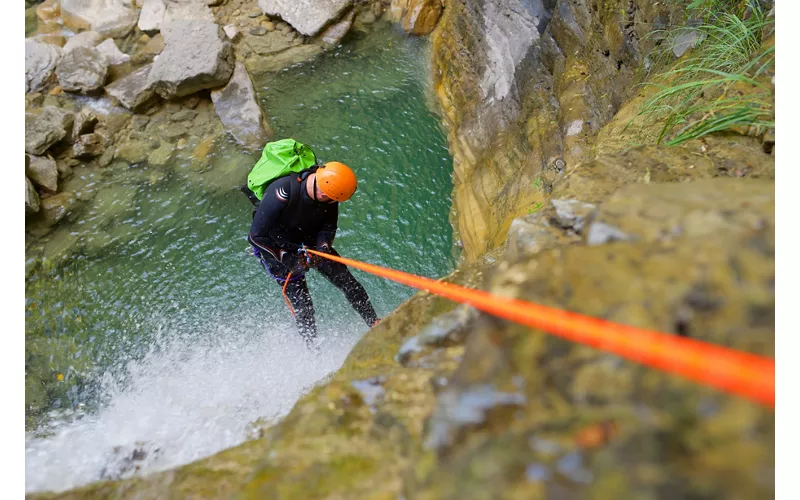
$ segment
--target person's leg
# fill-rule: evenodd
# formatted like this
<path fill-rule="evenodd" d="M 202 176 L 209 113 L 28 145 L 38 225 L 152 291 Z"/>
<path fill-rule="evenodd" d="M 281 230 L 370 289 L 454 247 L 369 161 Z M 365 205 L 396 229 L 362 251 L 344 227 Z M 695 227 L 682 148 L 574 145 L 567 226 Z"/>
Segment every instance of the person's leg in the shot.
<path fill-rule="evenodd" d="M 312 299 L 306 283 L 305 276 L 301 276 L 298 280 L 291 279 L 286 288 L 286 294 L 291 304 L 294 311 L 295 320 L 301 337 L 311 346 L 316 336 L 315 312 Z M 279 283 L 281 287 L 284 286 Z"/>
<path fill-rule="evenodd" d="M 372 305 L 365 288 L 358 282 L 345 265 L 327 259 L 321 258 L 315 268 L 328 279 L 333 284 L 342 291 L 351 305 L 362 317 L 368 326 L 373 326 L 378 320 L 377 315 Z M 331 247 L 331 253 L 336 256 L 340 255 Z"/>
<path fill-rule="evenodd" d="M 312 299 L 306 283 L 305 275 L 291 276 L 285 290 L 286 295 L 294 312 L 295 321 L 300 335 L 310 347 L 316 337 L 315 312 Z M 259 255 L 261 261 L 267 271 L 282 290 L 289 273 L 289 269 L 276 259 L 272 254 L 262 251 Z"/>

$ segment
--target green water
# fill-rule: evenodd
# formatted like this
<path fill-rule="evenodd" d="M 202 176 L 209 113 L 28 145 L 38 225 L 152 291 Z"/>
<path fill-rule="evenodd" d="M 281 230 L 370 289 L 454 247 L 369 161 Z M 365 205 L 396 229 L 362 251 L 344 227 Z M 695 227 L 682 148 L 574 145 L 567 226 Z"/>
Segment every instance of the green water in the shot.
<path fill-rule="evenodd" d="M 148 350 L 155 335 L 190 336 L 220 326 L 251 331 L 258 335 L 297 335 L 277 285 L 268 279 L 257 260 L 249 254 L 246 239 L 251 214 L 249 201 L 237 190 L 257 156 L 229 142 L 216 148 L 208 170 L 199 175 L 182 159 L 166 167 L 113 167 L 104 172 L 74 171 L 81 182 L 78 194 L 88 199 L 73 219 L 65 222 L 40 242 L 47 247 L 70 246 L 69 258 L 34 273 L 26 282 L 26 409 L 29 419 L 48 410 L 103 402 L 98 376 L 125 378 L 126 364 Z M 349 164 L 360 178 L 356 197 L 341 206 L 335 247 L 342 255 L 434 278 L 447 274 L 455 265 L 450 223 L 451 163 L 438 117 L 426 108 L 427 55 L 425 41 L 406 36 L 388 25 L 308 63 L 254 82 L 277 138 L 292 137 L 311 146 L 322 161 L 337 160 Z M 309 278 L 321 337 L 344 337 L 351 346 L 367 329 L 339 291 L 313 272 Z M 414 292 L 410 289 L 354 270 L 356 277 L 364 284 L 380 316 L 385 316 Z M 25 256 L 32 262 L 37 245 L 32 245 Z"/>

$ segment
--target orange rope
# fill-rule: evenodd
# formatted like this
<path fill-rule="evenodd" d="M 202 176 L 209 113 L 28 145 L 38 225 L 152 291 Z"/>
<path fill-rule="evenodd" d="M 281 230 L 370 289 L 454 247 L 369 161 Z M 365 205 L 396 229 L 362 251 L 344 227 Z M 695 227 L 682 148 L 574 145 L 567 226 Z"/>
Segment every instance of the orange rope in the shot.
<path fill-rule="evenodd" d="M 283 297 L 292 315 L 295 316 L 295 313 L 288 298 L 286 294 L 286 289 L 292 274 L 290 271 L 286 278 L 285 282 L 282 288 L 282 291 Z"/>
<path fill-rule="evenodd" d="M 615 323 L 605 320 L 515 299 L 502 298 L 480 290 L 467 288 L 312 250 L 308 252 L 367 272 L 471 306 L 498 317 L 548 332 L 567 340 L 587 345 L 666 372 L 680 375 L 691 380 L 751 399 L 774 409 L 775 400 L 774 359 L 743 352 L 701 341 Z"/>

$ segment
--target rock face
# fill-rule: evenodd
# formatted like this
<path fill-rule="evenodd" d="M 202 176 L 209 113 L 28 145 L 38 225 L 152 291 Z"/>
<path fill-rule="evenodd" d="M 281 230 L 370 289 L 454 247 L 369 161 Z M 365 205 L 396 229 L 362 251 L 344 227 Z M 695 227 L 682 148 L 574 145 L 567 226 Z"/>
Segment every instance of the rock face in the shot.
<path fill-rule="evenodd" d="M 91 93 L 102 89 L 108 74 L 108 60 L 96 50 L 83 47 L 78 47 L 65 54 L 60 60 L 56 70 L 56 74 L 60 85 L 66 91 L 85 93 Z"/>
<path fill-rule="evenodd" d="M 218 87 L 227 83 L 233 71 L 234 59 L 232 48 L 221 27 L 211 22 L 178 20 L 163 24 L 161 30 L 165 43 L 164 50 L 153 64 L 149 74 L 148 81 L 159 95 L 166 99 L 188 95 L 202 89 Z"/>
<path fill-rule="evenodd" d="M 401 23 L 406 31 L 413 34 L 422 36 L 430 34 L 436 26 L 438 22 L 444 7 L 442 0 L 392 0 L 390 11 L 393 18 Z"/>
<path fill-rule="evenodd" d="M 237 62 L 232 77 L 224 88 L 211 91 L 211 97 L 216 112 L 225 127 L 234 137 L 240 143 L 246 147 L 256 149 L 263 147 L 271 135 L 271 130 L 264 117 L 255 93 L 251 79 L 243 63 Z"/>
<path fill-rule="evenodd" d="M 50 80 L 61 58 L 63 53 L 62 49 L 57 46 L 36 41 L 32 39 L 26 39 L 25 44 L 25 62 L 26 84 L 26 92 L 35 92 L 43 88 Z"/>
<path fill-rule="evenodd" d="M 297 31 L 307 36 L 314 36 L 326 25 L 339 18 L 346 9 L 352 5 L 352 0 L 258 0 L 258 7 L 266 14 L 272 16 L 278 16 L 289 24 Z"/>
<path fill-rule="evenodd" d="M 61 6 L 62 18 L 65 25 L 75 32 L 90 30 L 98 32 L 106 36 L 115 38 L 127 35 L 137 23 L 138 14 L 130 2 L 123 0 L 61 0 Z"/>
<path fill-rule="evenodd" d="M 468 261 L 504 242 L 510 222 L 534 204 L 544 202 L 545 191 L 532 181 L 541 177 L 545 189 L 554 178 L 578 163 L 593 159 L 592 142 L 601 127 L 611 119 L 634 88 L 635 72 L 655 43 L 648 35 L 651 26 L 675 25 L 682 11 L 664 2 L 610 0 L 596 13 L 590 1 L 564 2 L 508 0 L 478 1 L 448 2 L 433 36 L 434 86 L 447 122 L 455 169 L 453 197 L 457 215 L 454 225 Z M 626 12 L 624 17 L 608 16 L 599 12 Z"/>
<path fill-rule="evenodd" d="M 56 163 L 52 158 L 32 155 L 26 171 L 26 175 L 33 183 L 46 189 L 52 192 L 57 192 L 58 173 Z"/>

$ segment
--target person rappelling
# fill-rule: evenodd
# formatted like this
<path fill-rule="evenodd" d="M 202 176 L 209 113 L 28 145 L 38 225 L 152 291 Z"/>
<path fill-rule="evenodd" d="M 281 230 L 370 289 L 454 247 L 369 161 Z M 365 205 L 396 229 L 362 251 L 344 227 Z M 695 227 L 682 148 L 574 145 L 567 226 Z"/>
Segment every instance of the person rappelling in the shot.
<path fill-rule="evenodd" d="M 338 256 L 333 244 L 338 225 L 339 204 L 350 199 L 357 189 L 357 180 L 353 171 L 345 164 L 333 161 L 318 166 L 316 156 L 310 148 L 292 139 L 285 139 L 265 144 L 260 161 L 252 169 L 242 190 L 254 205 L 253 216 L 248 238 L 253 250 L 268 273 L 280 286 L 294 316 L 299 333 L 309 347 L 314 349 L 317 333 L 314 307 L 305 276 L 310 269 L 315 269 L 342 291 L 349 302 L 369 327 L 375 325 L 379 320 L 366 291 L 345 265 L 317 257 L 312 257 L 304 250 L 308 248 Z"/>

